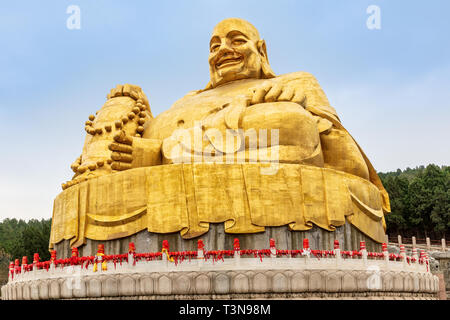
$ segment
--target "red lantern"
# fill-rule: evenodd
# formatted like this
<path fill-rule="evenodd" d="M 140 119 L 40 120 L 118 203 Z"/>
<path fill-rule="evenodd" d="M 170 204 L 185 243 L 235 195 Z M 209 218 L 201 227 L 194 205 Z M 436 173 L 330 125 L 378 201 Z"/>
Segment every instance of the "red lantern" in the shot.
<path fill-rule="evenodd" d="M 306 237 L 304 240 L 303 238 L 303 249 L 309 249 L 309 241 Z"/>
<path fill-rule="evenodd" d="M 27 265 L 28 263 L 27 256 L 23 256 L 22 261 L 22 265 Z"/>
<path fill-rule="evenodd" d="M 21 272 L 20 262 L 19 259 L 15 259 L 15 272 L 16 274 Z"/>
<path fill-rule="evenodd" d="M 240 243 L 238 238 L 235 238 L 233 244 L 234 250 L 240 250 Z"/>
<path fill-rule="evenodd" d="M 198 239 L 198 250 L 204 250 L 204 244 L 202 239 Z"/>
<path fill-rule="evenodd" d="M 78 249 L 75 247 L 73 247 L 72 250 L 72 257 L 78 257 L 79 255 Z"/>
<path fill-rule="evenodd" d="M 339 249 L 339 241 L 338 240 L 334 240 L 334 249 Z"/>
<path fill-rule="evenodd" d="M 103 244 L 99 244 L 98 247 L 97 254 L 104 254 L 105 250 L 104 252 L 104 246 Z"/>
<path fill-rule="evenodd" d="M 128 251 L 131 255 L 131 253 L 135 253 L 136 250 L 135 245 L 133 242 L 130 242 L 129 245 L 129 251 Z"/>
<path fill-rule="evenodd" d="M 388 251 L 387 248 L 387 244 L 386 243 L 382 243 L 382 251 L 384 252 Z"/>
<path fill-rule="evenodd" d="M 169 244 L 168 240 L 163 240 L 162 245 L 162 249 L 168 251 L 169 251 Z"/>
<path fill-rule="evenodd" d="M 362 250 L 366 250 L 365 241 L 360 241 L 360 252 Z"/>
<path fill-rule="evenodd" d="M 56 250 L 52 250 L 51 253 L 51 257 L 50 261 L 53 262 L 56 260 L 56 253 L 57 255 Z"/>
<path fill-rule="evenodd" d="M 40 258 L 38 253 L 34 253 L 33 259 L 33 263 L 39 263 L 40 259 Z"/>
<path fill-rule="evenodd" d="M 272 237 L 270 240 L 270 248 L 275 248 L 275 241 Z"/>

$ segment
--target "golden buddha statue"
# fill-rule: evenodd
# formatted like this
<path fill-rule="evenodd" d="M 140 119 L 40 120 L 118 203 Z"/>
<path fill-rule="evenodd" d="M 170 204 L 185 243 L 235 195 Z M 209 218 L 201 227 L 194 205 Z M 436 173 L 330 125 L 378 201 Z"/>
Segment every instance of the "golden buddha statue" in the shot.
<path fill-rule="evenodd" d="M 375 170 L 359 146 L 344 127 L 316 79 L 309 73 L 297 72 L 276 76 L 269 64 L 265 42 L 253 25 L 242 19 L 232 18 L 221 21 L 213 30 L 209 48 L 210 81 L 204 89 L 190 92 L 158 116 L 153 117 L 147 97 L 138 86 L 125 84 L 112 89 L 104 106 L 86 122 L 87 135 L 82 154 L 72 165 L 75 177 L 63 185 L 64 192 L 56 198 L 50 246 L 64 239 L 71 239 L 71 245 L 82 245 L 86 239 L 109 240 L 129 236 L 146 228 L 149 232 L 164 233 L 180 232 L 183 238 L 188 239 L 207 233 L 209 223 L 225 222 L 226 233 L 249 234 L 263 232 L 265 227 L 289 225 L 289 231 L 309 230 L 315 225 L 329 231 L 345 224 L 345 217 L 364 234 L 379 243 L 384 241 L 384 214 L 390 211 L 389 198 Z M 256 169 L 275 163 L 278 169 L 265 177 Z"/>

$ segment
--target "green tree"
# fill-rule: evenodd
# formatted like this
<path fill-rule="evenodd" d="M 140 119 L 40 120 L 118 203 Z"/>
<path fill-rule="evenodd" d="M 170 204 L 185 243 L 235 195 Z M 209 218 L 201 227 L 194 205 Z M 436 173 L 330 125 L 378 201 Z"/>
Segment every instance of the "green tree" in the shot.
<path fill-rule="evenodd" d="M 391 213 L 386 216 L 387 229 L 388 233 L 396 232 L 405 235 L 420 235 L 429 236 L 433 238 L 445 237 L 449 233 L 450 227 L 450 167 L 446 166 L 441 167 L 431 164 L 426 167 L 422 166 L 412 169 L 408 167 L 403 171 L 399 169 L 393 172 L 378 173 L 390 197 L 391 205 Z"/>
<path fill-rule="evenodd" d="M 388 176 L 383 182 L 384 186 L 388 192 L 390 197 L 391 207 L 391 213 L 386 216 L 386 223 L 389 229 L 394 230 L 398 233 L 402 233 L 408 229 L 407 218 L 407 213 L 408 207 L 407 203 L 408 181 L 405 177 L 397 176 Z"/>
<path fill-rule="evenodd" d="M 43 260 L 48 260 L 50 256 L 49 254 L 48 247 L 50 235 L 51 219 L 45 220 L 37 220 L 33 219 L 27 222 L 13 218 L 14 219 L 6 219 L 0 222 L 0 249 L 2 249 L 9 255 L 12 260 L 19 259 L 26 255 L 30 261 L 33 257 L 33 254 L 37 252 Z"/>

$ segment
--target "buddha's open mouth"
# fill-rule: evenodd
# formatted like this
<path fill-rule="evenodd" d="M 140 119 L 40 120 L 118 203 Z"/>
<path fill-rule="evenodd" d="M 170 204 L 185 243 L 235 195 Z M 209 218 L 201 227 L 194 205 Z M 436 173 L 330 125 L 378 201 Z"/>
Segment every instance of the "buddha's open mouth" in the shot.
<path fill-rule="evenodd" d="M 216 64 L 216 68 L 218 68 L 231 65 L 240 63 L 243 61 L 243 57 L 241 56 L 234 56 L 230 57 L 224 57 L 220 59 L 219 60 Z"/>

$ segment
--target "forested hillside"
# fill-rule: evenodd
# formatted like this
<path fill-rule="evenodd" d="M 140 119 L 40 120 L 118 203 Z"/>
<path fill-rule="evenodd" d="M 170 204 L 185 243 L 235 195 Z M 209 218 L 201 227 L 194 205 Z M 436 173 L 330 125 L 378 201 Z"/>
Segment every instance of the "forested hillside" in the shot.
<path fill-rule="evenodd" d="M 41 259 L 49 260 L 50 256 L 48 249 L 48 244 L 50 235 L 51 219 L 43 220 L 45 219 L 39 220 L 32 219 L 28 221 L 14 219 L 5 219 L 0 222 L 0 256 L 8 256 L 9 260 L 20 259 L 24 256 L 28 256 L 28 259 L 32 259 L 34 253 L 39 252 Z"/>
<path fill-rule="evenodd" d="M 409 168 L 403 171 L 399 169 L 395 172 L 379 173 L 384 186 L 389 194 L 391 203 L 391 213 L 386 216 L 387 232 L 391 235 L 401 234 L 405 236 L 409 236 L 424 237 L 428 236 L 433 239 L 439 239 L 444 236 L 448 239 L 450 235 L 450 167 L 446 166 L 441 167 L 431 164 L 426 167 L 422 166 L 413 169 Z"/>

